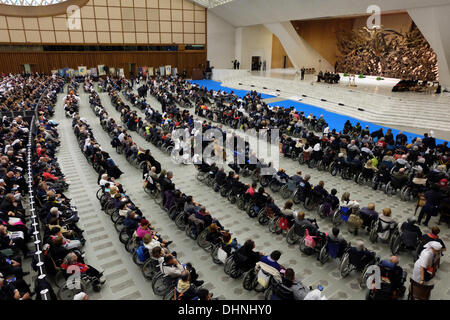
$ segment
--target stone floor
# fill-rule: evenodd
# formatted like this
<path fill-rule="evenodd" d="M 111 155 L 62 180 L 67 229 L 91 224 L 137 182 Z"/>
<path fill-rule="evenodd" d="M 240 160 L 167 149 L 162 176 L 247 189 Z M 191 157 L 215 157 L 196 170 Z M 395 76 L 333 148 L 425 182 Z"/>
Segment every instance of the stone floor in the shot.
<path fill-rule="evenodd" d="M 108 281 L 100 293 L 91 295 L 91 299 L 161 299 L 153 295 L 150 283 L 143 278 L 138 267 L 132 261 L 130 255 L 119 241 L 118 236 L 109 217 L 102 212 L 95 196 L 97 174 L 89 165 L 80 151 L 71 127 L 71 120 L 64 117 L 60 95 L 57 105 L 55 120 L 60 123 L 59 129 L 63 145 L 58 156 L 63 171 L 71 182 L 69 195 L 80 210 L 80 224 L 86 231 L 87 243 L 85 248 L 88 261 L 91 265 L 104 267 Z M 354 272 L 344 279 L 340 278 L 337 261 L 329 262 L 322 266 L 315 258 L 302 254 L 297 246 L 288 245 L 284 237 L 270 233 L 267 227 L 262 226 L 212 190 L 195 179 L 196 171 L 193 166 L 183 166 L 172 163 L 169 156 L 161 152 L 133 131 L 132 136 L 138 145 L 150 149 L 163 167 L 174 171 L 174 181 L 181 190 L 206 206 L 214 216 L 236 236 L 241 243 L 248 239 L 255 240 L 257 249 L 269 254 L 272 250 L 278 249 L 282 251 L 281 263 L 294 269 L 297 275 L 306 285 L 316 286 L 320 284 L 325 288 L 324 293 L 330 299 L 364 299 L 365 291 L 360 289 L 357 282 L 358 274 Z M 211 257 L 183 233 L 177 229 L 174 223 L 142 190 L 142 173 L 130 165 L 122 155 L 118 155 L 111 146 L 109 136 L 103 131 L 98 120 L 88 105 L 88 96 L 80 90 L 80 115 L 88 121 L 97 140 L 125 173 L 120 179 L 127 192 L 164 237 L 174 241 L 173 247 L 177 252 L 182 262 L 192 262 L 205 282 L 205 286 L 222 299 L 246 300 L 263 298 L 261 294 L 246 291 L 242 286 L 242 280 L 234 280 L 225 275 L 222 268 L 212 262 Z M 378 211 L 388 206 L 392 209 L 394 218 L 402 222 L 413 213 L 414 204 L 402 202 L 398 197 L 388 197 L 380 192 L 374 192 L 370 189 L 328 174 L 309 169 L 289 159 L 281 158 L 279 163 L 290 175 L 300 168 L 306 174 L 311 174 L 313 184 L 324 179 L 327 189 L 336 188 L 339 196 L 345 191 L 351 191 L 351 198 L 357 200 L 364 206 L 369 202 L 376 202 Z M 437 277 L 438 283 L 432 294 L 432 299 L 449 299 L 449 265 L 444 257 Z M 357 237 L 351 235 L 342 227 L 343 236 L 353 242 L 357 239 L 363 239 L 370 249 L 375 250 L 383 258 L 390 257 L 390 251 L 386 243 L 371 244 L 365 232 Z M 108 112 L 115 120 L 120 122 L 119 113 L 112 107 L 107 93 L 100 93 L 102 103 Z M 400 263 L 410 275 L 413 265 L 412 256 L 408 253 L 401 253 Z M 331 229 L 331 222 L 318 219 L 319 226 L 328 233 Z M 441 226 L 443 241 L 450 241 L 450 232 L 447 226 Z M 151 97 L 147 99 L 154 108 L 160 109 L 159 103 Z M 279 194 L 274 194 L 277 204 L 282 205 L 283 201 Z"/>

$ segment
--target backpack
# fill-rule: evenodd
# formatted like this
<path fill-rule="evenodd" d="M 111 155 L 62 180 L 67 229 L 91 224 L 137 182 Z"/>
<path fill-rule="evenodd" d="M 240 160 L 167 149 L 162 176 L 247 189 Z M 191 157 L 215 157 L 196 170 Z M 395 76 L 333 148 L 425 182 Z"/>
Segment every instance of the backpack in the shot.
<path fill-rule="evenodd" d="M 149 255 L 149 250 L 143 245 L 140 245 L 136 251 L 137 256 L 139 260 L 139 261 L 144 262 L 148 259 Z"/>

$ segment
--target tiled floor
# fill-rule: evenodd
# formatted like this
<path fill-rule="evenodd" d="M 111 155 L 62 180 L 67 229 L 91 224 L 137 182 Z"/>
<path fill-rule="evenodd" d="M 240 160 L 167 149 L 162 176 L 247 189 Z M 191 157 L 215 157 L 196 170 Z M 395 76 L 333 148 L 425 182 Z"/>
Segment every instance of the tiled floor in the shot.
<path fill-rule="evenodd" d="M 92 295 L 92 299 L 160 299 L 153 295 L 149 282 L 144 280 L 138 268 L 132 263 L 130 254 L 125 251 L 110 220 L 101 210 L 95 197 L 96 187 L 96 173 L 88 164 L 78 148 L 69 120 L 64 118 L 59 100 L 56 120 L 60 122 L 60 132 L 63 143 L 59 157 L 63 171 L 71 182 L 70 195 L 80 211 L 81 226 L 87 230 L 86 253 L 90 264 L 102 266 L 106 271 L 108 282 L 100 294 Z M 250 238 L 256 241 L 257 249 L 269 253 L 277 248 L 282 251 L 281 263 L 291 267 L 296 271 L 297 277 L 307 285 L 323 285 L 326 296 L 331 299 L 363 299 L 366 292 L 359 288 L 357 283 L 358 275 L 354 273 L 344 279 L 340 278 L 335 260 L 322 265 L 312 257 L 306 256 L 300 252 L 298 246 L 289 246 L 283 236 L 270 234 L 267 227 L 262 226 L 212 190 L 195 179 L 196 171 L 193 166 L 179 166 L 171 162 L 170 158 L 133 132 L 133 138 L 139 146 L 148 147 L 165 168 L 170 168 L 174 173 L 174 180 L 178 188 L 187 194 L 193 195 L 195 200 L 202 203 L 242 242 Z M 210 256 L 176 228 L 174 223 L 161 210 L 142 190 L 141 172 L 130 165 L 122 155 L 118 155 L 111 147 L 109 137 L 103 130 L 94 114 L 88 105 L 88 96 L 80 91 L 81 102 L 80 115 L 89 122 L 97 140 L 125 173 L 120 180 L 131 197 L 164 237 L 174 241 L 174 247 L 183 262 L 191 261 L 197 268 L 207 288 L 223 299 L 235 299 L 242 300 L 263 298 L 259 293 L 246 291 L 242 286 L 242 280 L 234 280 L 225 275 L 222 267 L 214 264 Z M 394 218 L 403 221 L 413 213 L 414 204 L 406 203 L 395 197 L 390 198 L 379 192 L 374 192 L 367 187 L 360 187 L 351 182 L 301 166 L 289 159 L 282 158 L 279 163 L 290 175 L 300 168 L 306 174 L 311 174 L 314 183 L 324 179 L 327 189 L 336 188 L 340 195 L 345 191 L 350 191 L 352 198 L 365 205 L 369 202 L 376 202 L 378 210 L 388 206 L 393 209 Z M 437 277 L 441 281 L 432 292 L 432 299 L 448 299 L 449 279 L 448 275 L 449 267 L 445 257 Z M 383 243 L 370 244 L 368 237 L 364 233 L 357 237 L 349 235 L 343 227 L 344 236 L 350 241 L 362 238 L 370 249 L 376 250 L 382 258 L 390 257 L 390 252 L 387 245 Z M 116 121 L 120 121 L 119 114 L 111 105 L 107 94 L 101 93 L 102 102 L 108 112 Z M 400 257 L 402 266 L 411 274 L 413 257 L 404 252 Z M 322 230 L 331 231 L 331 223 L 319 219 L 318 222 Z M 442 237 L 447 243 L 450 239 L 448 226 L 442 226 Z M 161 109 L 159 104 L 154 98 L 147 98 L 154 108 Z M 283 201 L 278 194 L 274 194 L 277 204 L 281 205 Z M 84 186 L 77 189 L 76 185 Z"/>

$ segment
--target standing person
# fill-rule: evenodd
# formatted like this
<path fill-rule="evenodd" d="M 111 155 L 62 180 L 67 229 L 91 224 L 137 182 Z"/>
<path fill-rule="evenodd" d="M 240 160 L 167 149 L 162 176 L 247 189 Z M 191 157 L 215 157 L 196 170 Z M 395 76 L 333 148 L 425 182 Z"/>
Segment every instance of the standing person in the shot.
<path fill-rule="evenodd" d="M 302 67 L 301 72 L 301 80 L 304 80 L 305 72 L 306 71 L 305 67 Z"/>
<path fill-rule="evenodd" d="M 437 216 L 438 214 L 441 201 L 445 196 L 443 194 L 440 190 L 439 184 L 434 184 L 431 189 L 425 193 L 426 203 L 422 208 L 420 213 L 418 217 L 418 224 L 420 224 L 425 215 L 426 216 L 423 225 L 427 226 L 431 216 Z"/>
<path fill-rule="evenodd" d="M 237 68 L 239 71 L 240 67 L 240 63 L 241 62 L 237 61 Z"/>
<path fill-rule="evenodd" d="M 236 70 L 237 68 L 237 60 L 234 60 L 233 63 L 233 69 Z"/>
<path fill-rule="evenodd" d="M 266 67 L 266 61 L 264 61 L 263 64 L 263 71 L 267 71 L 266 70 L 267 65 Z"/>
<path fill-rule="evenodd" d="M 130 77 L 131 84 L 131 88 L 134 88 L 134 77 L 132 73 Z"/>
<path fill-rule="evenodd" d="M 434 277 L 437 267 L 437 262 L 439 259 L 442 246 L 439 242 L 435 241 L 431 241 L 425 245 L 425 249 L 421 253 L 417 261 L 415 262 L 412 276 L 411 278 L 416 282 L 422 285 L 430 281 Z"/>

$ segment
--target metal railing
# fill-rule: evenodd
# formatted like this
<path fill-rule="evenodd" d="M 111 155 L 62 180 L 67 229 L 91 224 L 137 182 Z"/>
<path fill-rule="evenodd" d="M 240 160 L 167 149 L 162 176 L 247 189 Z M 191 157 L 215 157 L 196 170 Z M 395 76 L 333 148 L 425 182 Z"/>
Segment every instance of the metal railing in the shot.
<path fill-rule="evenodd" d="M 48 90 L 45 90 L 41 96 L 36 106 L 35 113 L 32 118 L 29 130 L 27 149 L 28 182 L 29 202 L 29 206 L 31 221 L 31 225 L 34 231 L 32 233 L 34 238 L 35 252 L 35 256 L 37 257 L 38 279 L 42 280 L 46 277 L 42 253 L 42 248 L 40 236 L 40 230 L 39 219 L 37 219 L 34 197 L 32 165 L 33 157 L 32 150 L 33 152 L 33 133 L 35 132 L 38 109 L 41 103 L 42 98 L 47 94 Z M 39 292 L 41 296 L 42 300 L 48 300 L 48 289 L 44 289 Z"/>

